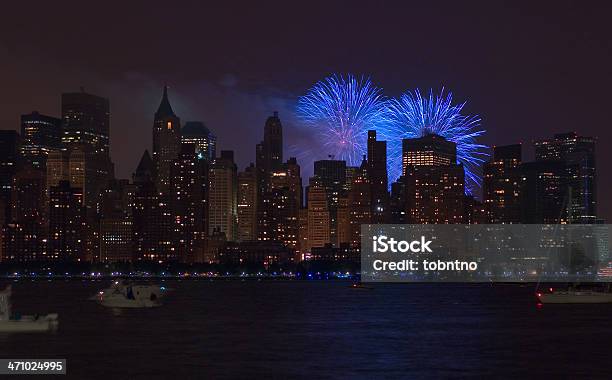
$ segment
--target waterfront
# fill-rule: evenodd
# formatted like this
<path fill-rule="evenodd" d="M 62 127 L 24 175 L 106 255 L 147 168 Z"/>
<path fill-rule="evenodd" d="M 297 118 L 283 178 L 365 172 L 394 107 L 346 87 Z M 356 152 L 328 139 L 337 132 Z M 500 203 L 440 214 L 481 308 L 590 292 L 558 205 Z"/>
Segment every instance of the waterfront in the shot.
<path fill-rule="evenodd" d="M 13 309 L 24 314 L 56 312 L 60 315 L 60 329 L 53 334 L 0 335 L 0 358 L 67 358 L 68 378 L 139 378 L 334 377 L 350 378 L 395 377 L 526 377 L 609 378 L 612 374 L 608 365 L 612 359 L 610 318 L 612 305 L 567 305 L 536 307 L 533 285 L 413 284 L 375 284 L 373 290 L 351 289 L 347 281 L 312 281 L 168 280 L 164 283 L 174 290 L 164 306 L 157 309 L 113 311 L 86 299 L 108 285 L 108 280 L 74 280 L 21 280 L 13 282 Z M 3 280 L 0 288 L 11 281 Z"/>

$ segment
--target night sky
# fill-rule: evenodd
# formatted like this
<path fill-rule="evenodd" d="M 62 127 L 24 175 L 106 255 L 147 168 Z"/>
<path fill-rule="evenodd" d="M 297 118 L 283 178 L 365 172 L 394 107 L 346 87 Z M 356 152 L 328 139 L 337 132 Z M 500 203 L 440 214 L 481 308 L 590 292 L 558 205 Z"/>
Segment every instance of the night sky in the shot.
<path fill-rule="evenodd" d="M 111 99 L 111 152 L 118 177 L 130 177 L 143 150 L 151 147 L 153 115 L 159 103 L 164 82 L 170 86 L 170 101 L 181 121 L 202 120 L 217 135 L 220 149 L 234 149 L 240 170 L 254 158 L 254 145 L 262 139 L 264 119 L 278 109 L 284 128 L 286 151 L 307 149 L 312 143 L 307 134 L 296 126 L 294 111 L 297 97 L 329 73 L 366 74 L 390 96 L 397 96 L 407 89 L 449 88 L 458 101 L 468 101 L 467 112 L 480 114 L 487 133 L 483 143 L 497 145 L 524 142 L 524 159 L 532 158 L 531 141 L 567 131 L 598 137 L 599 215 L 611 221 L 612 157 L 609 95 L 612 84 L 612 32 L 609 5 L 590 2 L 457 2 L 339 2 L 255 2 L 210 7 L 194 2 L 180 6 L 166 0 L 164 7 L 148 2 L 42 2 L 5 3 L 0 28 L 0 129 L 19 129 L 19 115 L 33 111 L 60 116 L 60 93 L 84 90 Z M 308 176 L 313 168 L 302 168 Z"/>

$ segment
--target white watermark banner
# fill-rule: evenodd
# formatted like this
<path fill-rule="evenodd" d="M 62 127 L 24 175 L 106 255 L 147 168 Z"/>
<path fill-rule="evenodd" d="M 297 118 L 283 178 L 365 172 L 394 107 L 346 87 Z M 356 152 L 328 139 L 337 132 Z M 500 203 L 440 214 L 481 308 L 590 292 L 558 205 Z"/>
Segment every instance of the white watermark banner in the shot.
<path fill-rule="evenodd" d="M 601 224 L 575 225 L 504 224 L 500 225 L 487 224 L 475 225 L 362 225 L 361 256 L 361 280 L 367 282 L 530 282 L 568 282 L 612 282 L 612 258 L 610 254 L 610 225 Z"/>

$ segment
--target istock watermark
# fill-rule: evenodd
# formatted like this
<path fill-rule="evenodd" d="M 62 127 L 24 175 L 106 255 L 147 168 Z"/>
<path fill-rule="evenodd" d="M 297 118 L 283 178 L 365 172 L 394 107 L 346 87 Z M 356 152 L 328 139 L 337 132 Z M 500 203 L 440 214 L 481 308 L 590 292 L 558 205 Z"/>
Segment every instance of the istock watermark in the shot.
<path fill-rule="evenodd" d="M 492 282 L 496 281 L 511 282 L 548 282 L 571 281 L 612 282 L 612 256 L 610 252 L 610 225 L 491 225 L 363 225 L 361 245 L 361 281 L 407 282 L 414 281 Z"/>

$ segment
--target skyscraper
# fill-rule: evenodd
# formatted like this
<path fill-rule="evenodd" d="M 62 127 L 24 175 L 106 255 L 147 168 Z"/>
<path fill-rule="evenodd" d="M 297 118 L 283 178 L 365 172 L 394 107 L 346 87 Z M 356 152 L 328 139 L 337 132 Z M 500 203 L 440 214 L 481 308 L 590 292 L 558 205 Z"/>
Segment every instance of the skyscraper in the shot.
<path fill-rule="evenodd" d="M 106 185 L 107 181 L 113 177 L 113 165 L 110 159 L 109 143 L 110 131 L 110 108 L 108 99 L 87 93 L 83 92 L 62 94 L 62 109 L 63 135 L 62 139 L 64 146 L 69 152 L 75 149 L 81 150 L 84 155 L 84 177 L 83 192 L 85 204 L 87 208 L 95 211 L 101 192 Z M 72 182 L 70 186 L 81 186 Z"/>
<path fill-rule="evenodd" d="M 349 220 L 349 243 L 352 248 L 359 248 L 361 245 L 361 224 L 371 224 L 371 187 L 368 175 L 368 164 L 365 155 L 353 181 L 348 196 Z"/>
<path fill-rule="evenodd" d="M 10 220 L 11 209 L 10 204 L 13 182 L 13 178 L 17 172 L 20 161 L 19 153 L 20 147 L 20 136 L 16 131 L 10 130 L 0 130 L 0 202 L 4 204 L 4 219 Z"/>
<path fill-rule="evenodd" d="M 181 147 L 181 151 L 171 170 L 172 195 L 170 199 L 174 217 L 175 240 L 178 251 L 178 259 L 184 262 L 193 262 L 196 255 L 196 250 L 203 250 L 205 238 L 208 234 L 208 178 L 209 162 L 194 143 L 183 143 Z"/>
<path fill-rule="evenodd" d="M 323 187 L 327 198 L 327 209 L 330 219 L 330 242 L 335 246 L 339 246 L 337 227 L 337 213 L 340 197 L 345 196 L 346 182 L 346 173 L 347 171 L 346 162 L 341 160 L 335 160 L 330 157 L 331 159 L 315 161 L 314 166 L 314 174 L 317 183 Z"/>
<path fill-rule="evenodd" d="M 568 193 L 566 170 L 565 164 L 561 161 L 535 161 L 521 164 L 520 168 L 521 180 L 520 189 L 521 223 L 532 224 L 550 224 L 567 223 L 568 219 L 567 209 Z"/>
<path fill-rule="evenodd" d="M 22 157 L 36 168 L 45 168 L 47 157 L 50 151 L 61 149 L 63 133 L 62 120 L 57 118 L 40 114 L 36 111 L 21 116 L 21 130 L 22 144 L 20 149 Z"/>
<path fill-rule="evenodd" d="M 263 164 L 266 172 L 270 172 L 274 170 L 279 169 L 283 161 L 283 140 L 282 125 L 277 111 L 275 111 L 266 121 L 264 128 L 264 137 L 263 144 L 264 160 Z"/>
<path fill-rule="evenodd" d="M 237 168 L 233 158 L 233 151 L 221 151 L 221 155 L 214 160 L 209 169 L 209 181 L 210 185 L 209 192 L 209 234 L 212 235 L 217 232 L 223 233 L 228 241 L 235 241 L 237 238 Z"/>
<path fill-rule="evenodd" d="M 82 189 L 77 187 L 71 187 L 70 182 L 66 181 L 60 181 L 58 185 L 50 187 L 49 214 L 49 235 L 48 242 L 49 246 L 48 253 L 50 259 L 59 259 L 65 261 L 76 261 L 83 260 L 84 256 L 84 220 L 83 193 Z"/>
<path fill-rule="evenodd" d="M 260 240 L 272 240 L 279 241 L 290 249 L 295 250 L 298 246 L 299 214 L 299 210 L 302 204 L 302 185 L 300 171 L 300 167 L 297 163 L 296 158 L 292 157 L 279 169 L 275 170 L 271 173 L 269 187 L 265 197 L 264 203 L 267 226 L 262 232 L 267 232 L 267 236 L 260 233 Z"/>
<path fill-rule="evenodd" d="M 42 261 L 47 260 L 46 236 L 47 228 L 47 214 L 48 210 L 46 199 L 45 176 L 42 170 L 27 164 L 14 176 L 11 201 L 11 220 L 6 226 L 6 236 L 5 247 L 7 258 L 16 261 Z"/>
<path fill-rule="evenodd" d="M 263 141 L 256 145 L 256 161 L 258 188 L 257 203 L 258 220 L 257 231 L 258 240 L 270 240 L 262 238 L 268 234 L 267 227 L 270 223 L 268 219 L 270 216 L 266 214 L 268 208 L 264 203 L 272 196 L 268 193 L 270 190 L 270 179 L 273 171 L 281 169 L 283 157 L 283 145 L 282 124 L 278 116 L 278 112 L 275 111 L 272 116 L 268 117 L 264 126 L 264 136 Z"/>
<path fill-rule="evenodd" d="M 328 206 L 328 197 L 324 187 L 317 177 L 313 177 L 310 181 L 308 192 L 308 209 L 307 213 L 308 235 L 307 242 L 304 253 L 310 252 L 313 247 L 322 247 L 331 242 L 330 229 L 330 218 Z"/>
<path fill-rule="evenodd" d="M 597 208 L 595 147 L 596 139 L 591 137 L 579 136 L 576 132 L 556 134 L 553 139 L 535 142 L 535 161 L 555 161 L 562 162 L 565 166 L 566 186 L 564 195 L 568 204 L 569 216 L 569 223 L 595 224 L 597 217 Z"/>
<path fill-rule="evenodd" d="M 378 141 L 376 137 L 376 130 L 368 130 L 367 151 L 368 172 L 371 189 L 370 193 L 372 198 L 371 202 L 372 212 L 371 210 L 372 223 L 384 223 L 388 222 L 390 218 L 388 185 L 387 164 L 387 156 L 386 141 Z"/>
<path fill-rule="evenodd" d="M 176 260 L 176 252 L 174 236 L 174 222 L 172 213 L 166 196 L 161 196 L 157 190 L 154 182 L 155 176 L 155 169 L 153 161 L 147 151 L 145 151 L 133 176 L 133 180 L 136 187 L 133 211 L 133 231 L 136 254 L 136 259 L 141 260 L 171 261 Z"/>
<path fill-rule="evenodd" d="M 99 261 L 104 262 L 124 262 L 131 261 L 134 257 L 133 212 L 136 189 L 135 184 L 130 184 L 128 180 L 111 180 L 102 193 L 100 211 L 100 248 Z"/>
<path fill-rule="evenodd" d="M 210 132 L 210 131 L 201 121 L 190 121 L 185 123 L 181 130 L 181 144 L 194 144 L 199 158 L 203 158 L 210 162 L 212 162 L 216 156 L 216 136 Z"/>
<path fill-rule="evenodd" d="M 463 165 L 456 163 L 456 144 L 434 134 L 429 134 L 423 137 L 403 140 L 403 156 L 406 199 L 406 214 L 408 222 L 418 224 L 435 224 L 462 223 L 464 218 L 465 182 Z"/>
<path fill-rule="evenodd" d="M 178 157 L 180 149 L 180 120 L 175 114 L 168 100 L 167 86 L 164 87 L 162 99 L 154 117 L 153 134 L 153 161 L 155 166 L 156 182 L 157 190 L 162 193 L 166 193 L 170 190 L 171 178 L 171 168 L 174 162 Z"/>
<path fill-rule="evenodd" d="M 520 223 L 521 217 L 521 207 L 520 203 L 521 199 L 520 189 L 521 185 L 521 176 L 520 169 L 522 152 L 520 143 L 513 145 L 494 147 L 493 152 L 493 159 L 484 165 L 483 174 L 483 201 L 489 223 L 501 223 L 505 224 L 516 223 Z"/>
<path fill-rule="evenodd" d="M 257 172 L 255 167 L 252 163 L 242 172 L 238 173 L 237 213 L 238 221 L 238 240 L 242 241 L 257 240 Z"/>

